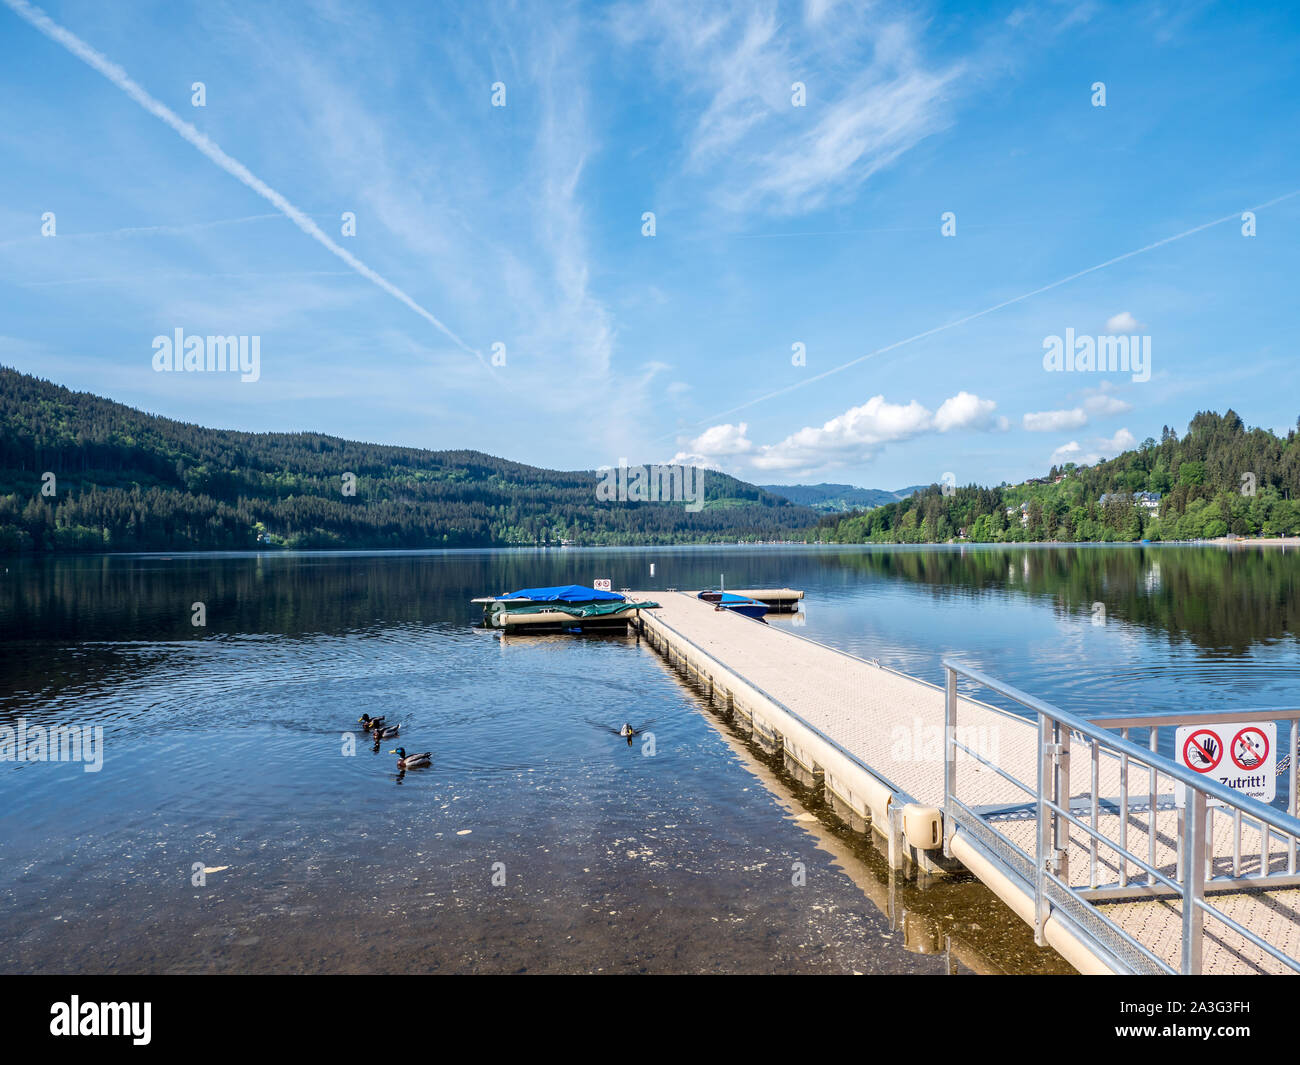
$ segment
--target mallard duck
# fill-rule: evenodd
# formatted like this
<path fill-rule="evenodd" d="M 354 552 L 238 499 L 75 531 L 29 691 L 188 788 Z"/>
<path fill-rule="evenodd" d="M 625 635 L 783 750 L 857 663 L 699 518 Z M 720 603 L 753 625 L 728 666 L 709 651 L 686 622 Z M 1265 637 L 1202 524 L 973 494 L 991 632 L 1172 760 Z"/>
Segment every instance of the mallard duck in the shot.
<path fill-rule="evenodd" d="M 654 721 L 647 721 L 642 727 L 635 727 L 628 723 L 624 723 L 621 727 L 616 729 L 601 722 L 588 719 L 588 723 L 601 730 L 627 740 L 627 744 L 631 747 L 634 737 L 643 734 Z"/>
<path fill-rule="evenodd" d="M 380 724 L 371 729 L 376 742 L 385 739 L 394 737 L 398 735 L 401 727 L 401 723 L 390 726 Z"/>
<path fill-rule="evenodd" d="M 403 746 L 389 752 L 398 755 L 398 768 L 403 770 L 430 766 L 431 762 L 431 752 L 425 752 L 418 754 L 407 755 Z"/>
<path fill-rule="evenodd" d="M 365 730 L 370 731 L 383 726 L 385 720 L 384 716 L 372 718 L 364 712 L 358 720 L 362 723 Z"/>

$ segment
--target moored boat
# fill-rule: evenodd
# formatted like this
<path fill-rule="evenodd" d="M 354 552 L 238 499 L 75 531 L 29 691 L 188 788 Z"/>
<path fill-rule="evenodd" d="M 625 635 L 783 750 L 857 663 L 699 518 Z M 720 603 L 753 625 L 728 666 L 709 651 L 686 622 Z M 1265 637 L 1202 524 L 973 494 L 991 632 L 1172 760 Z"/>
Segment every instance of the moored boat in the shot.
<path fill-rule="evenodd" d="M 715 609 L 726 610 L 761 621 L 765 620 L 764 615 L 770 611 L 768 605 L 756 599 L 730 592 L 715 590 L 706 590 L 697 594 L 699 599 L 714 604 Z"/>
<path fill-rule="evenodd" d="M 527 628 L 576 628 L 624 626 L 635 619 L 639 609 L 657 607 L 658 603 L 632 600 L 622 594 L 577 585 L 523 589 L 500 596 L 475 598 L 473 602 L 484 606 L 484 627 L 504 629 Z"/>

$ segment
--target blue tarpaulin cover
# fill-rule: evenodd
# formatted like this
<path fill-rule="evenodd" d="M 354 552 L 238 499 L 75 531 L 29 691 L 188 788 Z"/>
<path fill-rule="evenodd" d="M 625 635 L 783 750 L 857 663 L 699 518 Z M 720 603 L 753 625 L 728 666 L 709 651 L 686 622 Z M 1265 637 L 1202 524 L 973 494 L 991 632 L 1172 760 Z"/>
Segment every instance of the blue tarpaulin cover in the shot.
<path fill-rule="evenodd" d="M 506 595 L 495 597 L 499 600 L 527 599 L 536 602 L 581 602 L 604 601 L 622 601 L 626 598 L 618 593 L 596 590 L 589 587 L 571 585 L 563 586 L 523 589 Z"/>

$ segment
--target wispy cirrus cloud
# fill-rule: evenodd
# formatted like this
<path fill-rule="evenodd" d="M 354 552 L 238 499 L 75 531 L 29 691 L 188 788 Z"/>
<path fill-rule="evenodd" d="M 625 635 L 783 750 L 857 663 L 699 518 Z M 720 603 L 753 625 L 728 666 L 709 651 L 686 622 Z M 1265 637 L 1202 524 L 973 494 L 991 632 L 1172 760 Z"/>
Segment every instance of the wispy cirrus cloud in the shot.
<path fill-rule="evenodd" d="M 684 167 L 691 173 L 711 177 L 715 202 L 734 212 L 760 210 L 779 215 L 802 214 L 851 195 L 867 180 L 926 137 L 952 122 L 952 97 L 966 69 L 961 63 L 941 65 L 928 62 L 920 46 L 919 20 L 905 14 L 886 15 L 878 8 L 853 4 L 809 3 L 801 21 L 774 2 L 725 4 L 703 9 L 683 0 L 662 0 L 646 5 L 622 5 L 610 18 L 616 37 L 629 46 L 649 47 L 659 74 L 686 98 L 689 116 Z M 805 86 L 806 106 L 793 105 L 795 82 Z"/>
<path fill-rule="evenodd" d="M 278 209 L 304 233 L 340 259 L 359 274 L 404 304 L 432 325 L 460 348 L 482 360 L 481 354 L 463 341 L 435 315 L 400 288 L 335 241 L 305 212 L 226 152 L 213 140 L 145 90 L 120 67 L 26 0 L 1 0 L 19 16 L 95 70 L 149 113 L 163 122 L 208 159 Z"/>
<path fill-rule="evenodd" d="M 454 84 L 480 86 L 472 108 L 449 107 L 432 95 L 422 105 L 432 113 L 432 138 L 412 126 L 412 114 L 383 106 L 387 97 L 339 73 L 368 61 L 374 38 L 384 39 L 385 19 L 372 10 L 340 10 L 348 34 L 301 47 L 273 15 L 248 16 L 244 29 L 250 47 L 265 49 L 294 94 L 311 105 L 300 108 L 300 142 L 310 147 L 318 168 L 352 191 L 359 214 L 396 259 L 416 261 L 462 313 L 481 348 L 499 340 L 506 345 L 509 370 L 497 383 L 540 403 L 564 404 L 573 387 L 615 388 L 611 362 L 617 333 L 612 314 L 593 289 L 585 186 L 588 162 L 600 147 L 590 113 L 589 32 L 574 14 L 515 12 L 500 4 L 482 8 L 448 13 L 454 24 L 446 40 L 431 42 L 438 63 Z M 498 79 L 507 86 L 507 106 L 491 108 L 488 89 Z M 498 151 L 503 144 L 510 153 L 507 166 Z M 408 58 L 426 61 L 418 46 Z"/>

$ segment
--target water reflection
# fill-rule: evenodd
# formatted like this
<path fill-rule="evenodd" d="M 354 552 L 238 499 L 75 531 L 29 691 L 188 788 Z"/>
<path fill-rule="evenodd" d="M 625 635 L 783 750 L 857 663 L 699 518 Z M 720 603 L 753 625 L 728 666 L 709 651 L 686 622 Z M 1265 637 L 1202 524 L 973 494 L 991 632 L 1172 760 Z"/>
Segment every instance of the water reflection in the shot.
<path fill-rule="evenodd" d="M 473 596 L 519 587 L 612 579 L 615 588 L 728 587 L 803 587 L 807 613 L 771 622 L 936 681 L 942 656 L 959 653 L 993 674 L 1072 709 L 1106 714 L 1208 704 L 1285 705 L 1296 685 L 1296 555 L 1189 548 L 756 548 L 11 559 L 0 583 L 0 722 L 72 722 L 104 727 L 104 770 L 35 763 L 0 765 L 0 802 L 25 814 L 0 826 L 0 968 L 9 971 L 1053 971 L 1054 963 L 977 883 L 899 883 L 872 847 L 805 809 L 798 786 L 712 717 L 651 651 L 628 636 L 510 637 L 471 628 Z M 362 712 L 399 722 L 406 749 L 432 752 L 433 767 L 404 773 L 358 729 Z M 807 863 L 807 887 L 791 889 L 790 862 Z M 201 889 L 190 885 L 194 863 L 216 870 Z M 393 921 L 355 921 L 358 905 Z M 204 603 L 207 626 L 193 626 L 194 603 Z M 502 887 L 489 874 L 497 861 L 506 867 Z"/>

